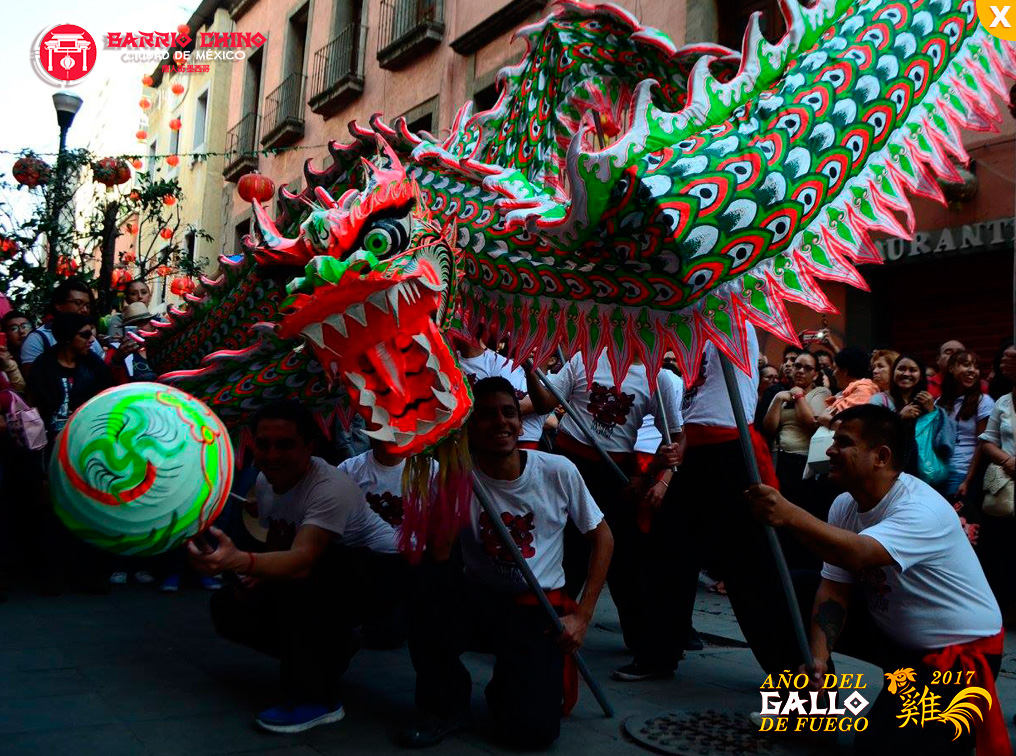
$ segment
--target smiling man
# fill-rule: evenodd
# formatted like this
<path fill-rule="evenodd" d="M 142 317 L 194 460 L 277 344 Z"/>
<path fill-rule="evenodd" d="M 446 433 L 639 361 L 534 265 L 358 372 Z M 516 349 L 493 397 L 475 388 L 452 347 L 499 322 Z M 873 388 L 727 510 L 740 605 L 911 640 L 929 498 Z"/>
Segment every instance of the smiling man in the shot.
<path fill-rule="evenodd" d="M 490 377 L 475 382 L 474 407 L 468 428 L 476 476 L 489 493 L 492 503 L 552 604 L 559 606 L 565 631 L 554 638 L 550 624 L 490 522 L 474 500 L 470 524 L 459 538 L 464 569 L 454 560 L 425 562 L 410 622 L 410 651 L 417 674 L 416 701 L 421 716 L 400 737 L 407 747 L 429 747 L 468 725 L 472 680 L 460 657 L 468 649 L 495 653 L 494 676 L 486 688 L 487 702 L 502 738 L 520 747 L 546 748 L 559 736 L 564 688 L 564 655 L 581 647 L 607 573 L 613 542 L 610 531 L 572 462 L 558 456 L 517 448 L 523 422 L 514 386 L 503 377 Z M 569 518 L 592 544 L 584 591 L 577 607 L 564 595 L 564 529 Z"/>
<path fill-rule="evenodd" d="M 977 727 L 978 754 L 1011 754 L 994 682 L 1000 667 L 1003 634 L 1001 613 L 955 511 L 944 498 L 924 482 L 900 471 L 909 440 L 904 421 L 893 411 L 870 404 L 843 410 L 834 420 L 834 439 L 829 451 L 831 480 L 847 490 L 833 503 L 827 524 L 785 499 L 776 489 L 759 484 L 746 492 L 758 519 L 790 532 L 825 561 L 819 584 L 796 575 L 797 593 L 806 608 L 813 595 L 810 638 L 815 664 L 813 684 L 818 690 L 825 673 L 832 670 L 832 649 L 870 661 L 889 673 L 910 667 L 917 673 L 914 685 L 919 695 L 927 684 L 945 709 L 959 688 L 935 688 L 936 673 L 964 670 L 964 684 L 986 689 L 994 700 L 989 711 L 980 697 L 975 702 L 985 714 L 984 723 Z M 859 753 L 969 754 L 972 743 L 970 735 L 953 740 L 954 728 L 941 720 L 908 727 L 899 724 L 903 704 L 891 690 L 884 689 L 868 713 L 869 729 L 857 735 L 855 747 Z"/>
<path fill-rule="evenodd" d="M 262 407 L 252 422 L 255 464 L 260 471 L 254 490 L 260 523 L 267 531 L 266 552 L 241 552 L 223 531 L 211 527 L 214 546 L 200 542 L 187 545 L 194 569 L 208 576 L 228 571 L 240 577 L 212 597 L 210 612 L 220 635 L 281 659 L 282 703 L 257 714 L 256 725 L 272 732 L 295 733 L 344 718 L 344 711 L 339 699 L 338 683 L 355 651 L 352 630 L 363 621 L 386 615 L 398 600 L 397 587 L 404 582 L 404 561 L 396 552 L 396 533 L 369 507 L 354 480 L 312 453 L 318 428 L 308 409 L 297 402 L 283 402 Z"/>

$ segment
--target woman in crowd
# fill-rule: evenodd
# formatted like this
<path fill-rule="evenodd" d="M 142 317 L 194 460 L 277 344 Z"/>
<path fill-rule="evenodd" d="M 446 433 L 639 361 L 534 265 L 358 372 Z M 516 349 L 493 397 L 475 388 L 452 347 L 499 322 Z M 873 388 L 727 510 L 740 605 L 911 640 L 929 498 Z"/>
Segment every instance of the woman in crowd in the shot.
<path fill-rule="evenodd" d="M 881 392 L 888 392 L 891 384 L 892 371 L 894 363 L 899 356 L 898 352 L 886 349 L 880 349 L 873 352 L 871 358 L 871 375 L 872 379 Z"/>
<path fill-rule="evenodd" d="M 763 396 L 776 381 L 779 375 L 778 369 L 774 366 L 768 365 L 760 366 L 760 376 L 758 390 L 758 396 L 760 400 Z"/>
<path fill-rule="evenodd" d="M 807 509 L 815 497 L 810 496 L 810 487 L 803 479 L 811 438 L 818 427 L 817 417 L 826 409 L 826 402 L 832 395 L 828 388 L 816 384 L 819 363 L 811 353 L 804 351 L 797 356 L 793 366 L 793 387 L 778 393 L 771 402 L 763 422 L 762 431 L 765 436 L 775 441 L 776 453 L 776 471 L 782 494 Z M 791 568 L 806 567 L 810 559 L 808 550 L 793 539 L 786 539 L 787 560 Z"/>
<path fill-rule="evenodd" d="M 1014 575 L 1016 575 L 1012 545 L 1016 539 L 1016 519 L 1012 516 L 993 516 L 982 512 L 980 532 L 977 551 L 986 575 L 1002 610 L 1006 625 L 1013 621 Z M 986 463 L 993 463 L 1000 466 L 1010 481 L 1007 485 L 1011 488 L 1016 477 L 1016 416 L 1013 411 L 1016 388 L 998 398 L 989 416 L 985 430 L 980 437 L 981 445 L 979 450 Z"/>
<path fill-rule="evenodd" d="M 990 397 L 982 393 L 978 360 L 973 352 L 962 350 L 951 355 L 942 382 L 942 393 L 937 403 L 955 422 L 957 427 L 956 444 L 950 460 L 950 475 L 944 491 L 947 497 L 964 500 L 972 486 L 977 489 L 976 481 L 979 456 L 976 452 L 978 438 L 986 429 L 988 420 L 995 403 Z"/>
<path fill-rule="evenodd" d="M 922 415 L 934 409 L 934 401 L 927 389 L 928 387 L 925 366 L 921 359 L 912 355 L 899 355 L 892 365 L 892 378 L 888 389 L 877 394 L 870 399 L 869 403 L 885 407 L 898 413 L 906 420 L 914 421 Z"/>
<path fill-rule="evenodd" d="M 19 311 L 11 311 L 4 315 L 0 325 L 0 331 L 6 339 L 6 348 L 10 355 L 20 368 L 21 362 L 21 349 L 25 340 L 34 328 L 31 321 Z"/>
<path fill-rule="evenodd" d="M 135 303 L 142 303 L 146 309 L 150 306 L 152 294 L 151 290 L 143 280 L 133 280 L 127 284 L 124 294 L 124 309 Z M 107 332 L 111 342 L 119 342 L 123 339 L 124 327 L 124 315 L 120 313 L 114 313 L 109 320 Z"/>

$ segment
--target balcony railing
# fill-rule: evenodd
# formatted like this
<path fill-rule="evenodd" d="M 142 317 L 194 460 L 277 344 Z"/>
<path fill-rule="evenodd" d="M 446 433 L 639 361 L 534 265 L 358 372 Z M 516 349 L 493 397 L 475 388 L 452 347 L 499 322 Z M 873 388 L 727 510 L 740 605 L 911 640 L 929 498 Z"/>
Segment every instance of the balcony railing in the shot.
<path fill-rule="evenodd" d="M 277 88 L 267 95 L 265 100 L 264 135 L 261 140 L 262 144 L 267 147 L 277 147 L 289 145 L 303 137 L 304 131 L 304 105 L 303 94 L 307 77 L 301 73 L 294 73 L 285 78 Z"/>
<path fill-rule="evenodd" d="M 377 56 L 380 66 L 384 68 L 395 68 L 406 63 L 428 49 L 440 43 L 444 33 L 444 0 L 381 0 L 381 22 Z"/>
<path fill-rule="evenodd" d="M 258 136 L 259 116 L 255 113 L 249 113 L 227 132 L 226 143 L 226 164 L 223 171 L 224 178 L 228 181 L 236 181 L 244 174 L 257 169 L 258 165 Z"/>
<path fill-rule="evenodd" d="M 334 114 L 363 91 L 364 81 L 364 69 L 367 28 L 358 23 L 352 23 L 344 28 L 335 38 L 315 53 L 309 104 L 314 112 L 327 117 Z"/>

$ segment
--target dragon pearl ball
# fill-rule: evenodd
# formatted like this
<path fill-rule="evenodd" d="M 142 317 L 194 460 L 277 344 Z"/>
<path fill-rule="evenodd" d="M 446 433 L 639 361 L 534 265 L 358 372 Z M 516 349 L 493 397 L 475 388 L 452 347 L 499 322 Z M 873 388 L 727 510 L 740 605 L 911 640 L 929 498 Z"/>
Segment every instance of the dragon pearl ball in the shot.
<path fill-rule="evenodd" d="M 114 553 L 135 556 L 152 555 L 172 550 L 204 530 L 219 515 L 231 489 L 233 473 L 233 447 L 224 424 L 205 404 L 186 393 L 160 383 L 138 382 L 111 388 L 90 399 L 72 415 L 57 440 L 49 471 L 52 502 L 57 515 L 71 532 L 89 544 Z"/>

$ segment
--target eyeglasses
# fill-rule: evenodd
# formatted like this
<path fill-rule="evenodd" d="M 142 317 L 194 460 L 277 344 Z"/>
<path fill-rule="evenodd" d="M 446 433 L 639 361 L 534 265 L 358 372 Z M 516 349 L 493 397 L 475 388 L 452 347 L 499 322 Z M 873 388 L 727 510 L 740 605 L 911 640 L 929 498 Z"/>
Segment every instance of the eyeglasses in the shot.
<path fill-rule="evenodd" d="M 91 328 L 83 331 L 79 331 L 76 336 L 86 340 L 88 340 L 92 338 L 94 334 Z"/>
<path fill-rule="evenodd" d="M 29 332 L 33 330 L 33 327 L 31 323 L 24 323 L 20 324 L 16 324 L 7 326 L 7 331 L 12 332 L 20 331 L 25 332 Z"/>

